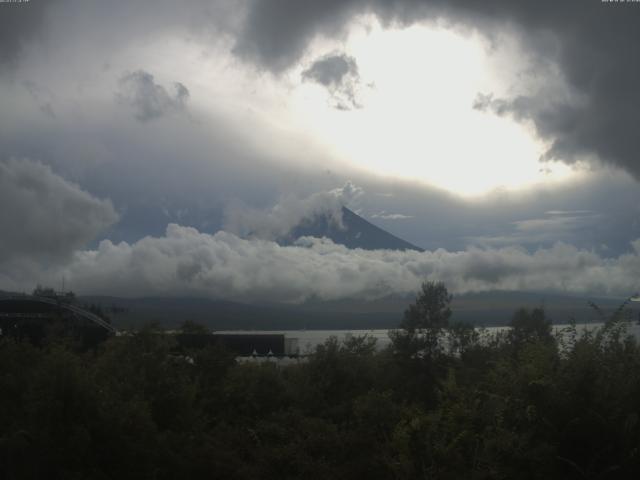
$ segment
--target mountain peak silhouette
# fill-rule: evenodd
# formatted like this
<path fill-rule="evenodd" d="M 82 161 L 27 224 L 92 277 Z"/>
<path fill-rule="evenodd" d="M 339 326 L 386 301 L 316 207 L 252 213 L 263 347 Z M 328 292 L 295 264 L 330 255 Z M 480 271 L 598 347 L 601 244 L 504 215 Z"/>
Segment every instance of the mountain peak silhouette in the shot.
<path fill-rule="evenodd" d="M 329 214 L 322 214 L 306 220 L 292 230 L 281 243 L 290 244 L 300 237 L 308 236 L 321 238 L 325 237 L 331 239 L 334 243 L 343 245 L 352 249 L 359 248 L 369 250 L 385 249 L 394 250 L 408 250 L 423 251 L 425 250 L 400 238 L 369 222 L 346 207 L 342 207 L 342 225 L 339 225 Z"/>

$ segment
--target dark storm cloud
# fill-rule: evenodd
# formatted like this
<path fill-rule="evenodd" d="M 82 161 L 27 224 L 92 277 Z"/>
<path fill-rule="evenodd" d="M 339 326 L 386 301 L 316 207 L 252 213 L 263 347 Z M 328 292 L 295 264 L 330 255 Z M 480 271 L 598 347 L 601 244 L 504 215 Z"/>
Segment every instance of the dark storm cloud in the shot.
<path fill-rule="evenodd" d="M 362 4 L 366 2 L 349 0 L 303 1 L 251 1 L 243 29 L 237 40 L 234 51 L 237 55 L 250 60 L 272 71 L 280 71 L 287 68 L 303 54 L 308 43 L 318 32 L 338 34 L 345 23 L 349 20 L 354 9 L 354 4 Z"/>
<path fill-rule="evenodd" d="M 119 103 L 125 104 L 133 109 L 135 118 L 142 122 L 156 119 L 166 114 L 185 110 L 190 95 L 188 90 L 181 82 L 174 82 L 173 87 L 174 92 L 170 92 L 163 86 L 156 83 L 152 74 L 142 70 L 125 74 L 119 81 L 119 87 L 116 97 Z"/>
<path fill-rule="evenodd" d="M 335 54 L 323 57 L 317 60 L 306 70 L 302 72 L 303 78 L 315 81 L 327 87 L 337 87 L 341 85 L 349 75 L 358 76 L 358 70 L 356 62 L 354 58 L 344 54 Z"/>
<path fill-rule="evenodd" d="M 349 56 L 343 53 L 339 54 L 332 54 L 321 57 L 312 63 L 310 67 L 302 72 L 302 79 L 315 82 L 327 88 L 334 101 L 334 106 L 339 109 L 346 110 L 360 107 L 357 97 L 357 89 L 360 82 L 360 78 L 357 64 L 355 58 Z"/>
<path fill-rule="evenodd" d="M 473 0 L 446 1 L 442 0 L 354 0 L 317 2 L 312 0 L 262 0 L 253 2 L 235 49 L 238 54 L 278 73 L 298 60 L 311 40 L 318 35 L 337 36 L 355 14 L 375 12 L 382 21 L 404 24 L 440 18 L 462 27 L 475 28 L 493 38 L 492 29 L 507 25 L 516 28 L 530 53 L 540 59 L 541 65 L 548 60 L 556 63 L 576 98 L 569 99 L 549 91 L 535 91 L 513 98 L 493 99 L 491 106 L 502 114 L 511 114 L 520 119 L 532 119 L 540 135 L 552 143 L 544 158 L 573 162 L 579 155 L 596 154 L 603 162 L 613 164 L 626 170 L 636 177 L 640 177 L 640 138 L 635 129 L 639 121 L 640 89 L 640 57 L 636 51 L 640 41 L 640 4 L 633 2 L 618 3 L 592 0 L 516 2 L 508 0 L 488 0 L 480 2 Z"/>
<path fill-rule="evenodd" d="M 45 9 L 42 1 L 34 0 L 33 1 L 24 3 L 12 3 L 4 2 L 0 3 L 0 71 L 15 64 L 21 55 L 24 45 L 39 35 L 41 29 L 43 25 L 44 19 Z"/>
<path fill-rule="evenodd" d="M 37 162 L 14 159 L 0 162 L 0 232 L 0 263 L 5 269 L 8 263 L 23 257 L 48 261 L 65 259 L 75 250 L 84 246 L 116 221 L 118 217 L 111 202 L 98 199 L 54 173 L 49 167 Z"/>
<path fill-rule="evenodd" d="M 54 96 L 52 92 L 46 88 L 40 86 L 34 82 L 26 79 L 22 84 L 39 108 L 39 110 L 49 118 L 55 118 L 56 116 L 52 104 Z"/>

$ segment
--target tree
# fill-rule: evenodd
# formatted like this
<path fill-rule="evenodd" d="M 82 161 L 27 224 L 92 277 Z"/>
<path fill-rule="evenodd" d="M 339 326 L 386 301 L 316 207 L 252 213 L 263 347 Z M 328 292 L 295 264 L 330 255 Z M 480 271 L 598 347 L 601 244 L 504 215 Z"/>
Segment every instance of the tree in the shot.
<path fill-rule="evenodd" d="M 448 327 L 451 314 L 450 304 L 453 298 L 449 293 L 443 282 L 438 282 L 428 281 L 421 284 L 421 292 L 417 295 L 415 303 L 409 306 L 404 314 L 404 318 L 400 325 L 401 328 L 409 332 L 429 330 L 436 330 L 440 331 Z"/>
<path fill-rule="evenodd" d="M 449 325 L 449 320 L 452 314 L 450 306 L 453 297 L 442 282 L 427 281 L 422 283 L 421 289 L 416 298 L 415 303 L 410 305 L 404 313 L 404 317 L 400 325 L 401 332 L 395 332 L 390 336 L 397 350 L 406 352 L 411 356 L 419 355 L 431 357 L 438 349 L 438 342 L 443 332 Z"/>
<path fill-rule="evenodd" d="M 206 326 L 194 321 L 190 320 L 186 320 L 182 322 L 179 328 L 182 334 L 188 334 L 207 335 L 211 333 L 209 329 Z"/>
<path fill-rule="evenodd" d="M 514 314 L 509 324 L 512 328 L 510 333 L 512 341 L 517 344 L 521 344 L 526 342 L 539 341 L 547 342 L 553 339 L 551 332 L 551 321 L 547 318 L 543 308 L 535 308 L 531 310 L 524 308 L 519 308 Z"/>

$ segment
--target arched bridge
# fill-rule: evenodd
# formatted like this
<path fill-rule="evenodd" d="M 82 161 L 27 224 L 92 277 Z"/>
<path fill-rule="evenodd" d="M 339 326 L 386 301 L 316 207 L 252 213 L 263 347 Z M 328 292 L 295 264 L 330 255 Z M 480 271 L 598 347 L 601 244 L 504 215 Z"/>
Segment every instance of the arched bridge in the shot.
<path fill-rule="evenodd" d="M 110 324 L 100 317 L 86 310 L 66 302 L 53 298 L 38 296 L 26 296 L 13 296 L 0 299 L 0 315 L 5 317 L 12 316 L 16 317 L 25 316 L 35 317 L 43 315 L 36 313 L 27 313 L 7 312 L 5 308 L 1 308 L 3 303 L 15 302 L 18 301 L 43 304 L 55 307 L 76 314 L 78 316 L 96 324 L 113 334 L 117 333 L 116 329 Z"/>

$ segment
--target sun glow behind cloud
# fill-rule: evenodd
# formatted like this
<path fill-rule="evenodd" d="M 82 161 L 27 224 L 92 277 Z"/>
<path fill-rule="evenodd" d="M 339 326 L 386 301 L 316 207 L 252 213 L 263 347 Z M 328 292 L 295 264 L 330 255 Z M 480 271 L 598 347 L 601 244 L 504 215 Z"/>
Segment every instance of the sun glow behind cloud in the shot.
<path fill-rule="evenodd" d="M 283 75 L 272 75 L 239 61 L 231 55 L 229 42 L 222 41 L 214 47 L 170 37 L 127 48 L 114 58 L 109 71 L 102 72 L 103 91 L 109 91 L 125 73 L 135 71 L 142 66 L 164 86 L 178 80 L 188 86 L 192 100 L 187 117 L 192 129 L 206 131 L 220 118 L 243 138 L 243 145 L 268 154 L 272 160 L 317 166 L 319 161 L 359 168 L 372 173 L 420 181 L 460 195 L 471 197 L 504 188 L 514 190 L 576 178 L 576 172 L 564 163 L 539 163 L 539 156 L 549 147 L 536 137 L 533 127 L 493 113 L 474 109 L 473 105 L 479 93 L 508 98 L 528 91 L 530 79 L 521 74 L 531 67 L 526 56 L 508 35 L 491 45 L 481 35 L 436 27 L 383 28 L 371 17 L 362 17 L 356 21 L 345 41 L 331 41 L 321 38 L 312 43 L 302 61 Z M 356 60 L 358 72 L 354 108 L 348 111 L 336 109 L 330 93 L 324 86 L 304 79 L 303 72 L 317 59 L 332 53 L 346 54 Z M 113 95 L 101 100 L 113 104 Z"/>
<path fill-rule="evenodd" d="M 357 61 L 359 76 L 358 103 L 362 107 L 343 112 L 332 107 L 322 86 L 304 81 L 294 90 L 291 104 L 300 121 L 338 156 L 346 161 L 376 173 L 417 180 L 466 196 L 478 195 L 499 188 L 518 189 L 544 182 L 565 180 L 575 175 L 571 168 L 563 164 L 538 162 L 545 148 L 530 126 L 474 109 L 473 103 L 479 92 L 508 93 L 510 80 L 528 66 L 516 51 L 492 51 L 478 35 L 463 36 L 450 30 L 421 26 L 402 29 L 384 29 L 368 19 L 354 28 L 345 43 L 344 50 Z M 320 40 L 311 50 L 309 61 L 321 54 L 328 49 Z"/>

